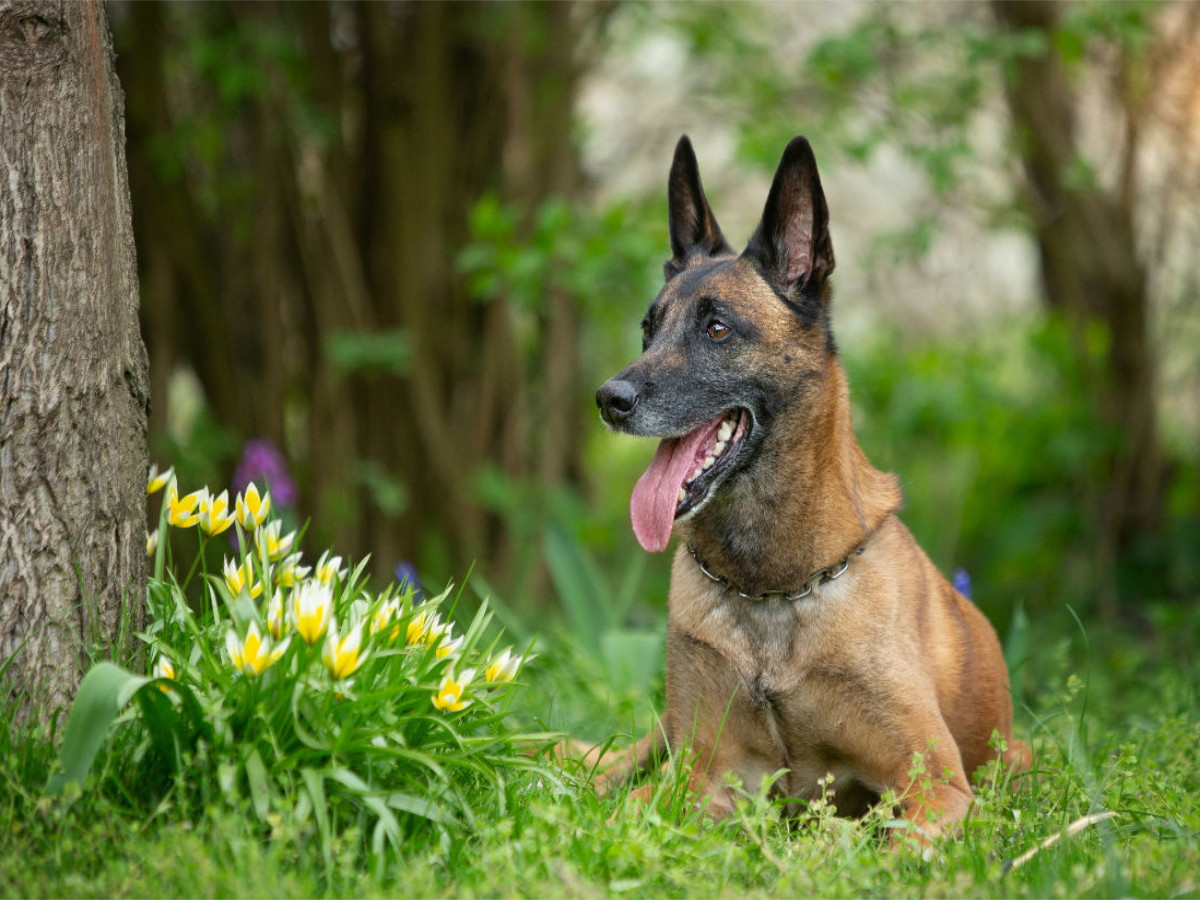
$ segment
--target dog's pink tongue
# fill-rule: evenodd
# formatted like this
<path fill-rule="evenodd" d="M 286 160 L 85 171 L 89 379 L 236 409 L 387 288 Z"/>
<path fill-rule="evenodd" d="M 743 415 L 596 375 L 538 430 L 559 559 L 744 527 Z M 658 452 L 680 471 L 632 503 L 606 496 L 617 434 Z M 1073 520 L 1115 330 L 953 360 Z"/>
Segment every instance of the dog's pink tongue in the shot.
<path fill-rule="evenodd" d="M 713 429 L 713 422 L 681 438 L 665 439 L 661 442 L 653 460 L 634 488 L 631 500 L 631 517 L 634 533 L 642 547 L 649 552 L 660 552 L 666 549 L 671 535 L 679 491 L 695 463 L 699 449 L 709 437 Z"/>

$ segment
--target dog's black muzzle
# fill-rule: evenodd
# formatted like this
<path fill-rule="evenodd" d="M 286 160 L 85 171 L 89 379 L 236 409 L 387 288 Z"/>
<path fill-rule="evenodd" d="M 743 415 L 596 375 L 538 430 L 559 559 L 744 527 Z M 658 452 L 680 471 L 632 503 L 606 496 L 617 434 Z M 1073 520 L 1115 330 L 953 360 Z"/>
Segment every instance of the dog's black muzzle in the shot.
<path fill-rule="evenodd" d="M 596 393 L 596 401 L 603 419 L 610 427 L 619 428 L 633 413 L 640 399 L 639 391 L 634 383 L 622 379 L 618 376 L 606 381 Z"/>

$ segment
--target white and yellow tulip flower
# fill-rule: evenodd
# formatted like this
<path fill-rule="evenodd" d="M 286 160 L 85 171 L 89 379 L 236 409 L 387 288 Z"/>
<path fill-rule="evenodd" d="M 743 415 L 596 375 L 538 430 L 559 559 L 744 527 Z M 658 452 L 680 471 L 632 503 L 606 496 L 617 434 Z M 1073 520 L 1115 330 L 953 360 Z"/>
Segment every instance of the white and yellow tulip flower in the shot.
<path fill-rule="evenodd" d="M 173 467 L 168 468 L 165 472 L 159 473 L 157 464 L 153 464 L 150 469 L 148 477 L 147 488 L 147 495 L 152 495 L 166 486 L 174 479 L 174 471 Z"/>
<path fill-rule="evenodd" d="M 260 552 L 265 548 L 270 561 L 277 561 L 289 555 L 292 551 L 296 535 L 294 531 L 281 536 L 282 521 L 275 520 L 260 529 L 256 532 L 255 539 Z"/>
<path fill-rule="evenodd" d="M 236 631 L 231 628 L 227 631 L 226 650 L 235 669 L 250 677 L 256 677 L 281 657 L 290 643 L 290 637 L 273 648 L 270 638 L 264 638 L 256 622 L 251 622 L 245 640 L 240 639 Z"/>
<path fill-rule="evenodd" d="M 236 517 L 246 531 L 254 530 L 264 523 L 271 509 L 271 500 L 269 491 L 260 496 L 259 492 L 255 484 L 251 482 L 246 487 L 244 493 L 239 493 L 236 499 Z"/>
<path fill-rule="evenodd" d="M 211 536 L 220 535 L 234 524 L 235 518 L 230 512 L 227 491 L 223 491 L 220 495 L 214 496 L 206 494 L 200 510 L 200 528 Z"/>
<path fill-rule="evenodd" d="M 172 526 L 182 528 L 189 528 L 199 523 L 200 519 L 200 507 L 207 495 L 207 489 L 203 488 L 180 499 L 176 485 L 173 480 L 167 488 L 166 500 L 168 507 L 168 521 Z"/>
<path fill-rule="evenodd" d="M 251 599 L 257 598 L 262 592 L 265 585 L 260 581 L 255 582 L 253 569 L 249 558 L 240 567 L 235 559 L 226 558 L 223 570 L 225 583 L 231 595 L 237 597 L 243 590 L 247 590 Z"/>
<path fill-rule="evenodd" d="M 309 646 L 313 646 L 325 633 L 330 623 L 333 606 L 333 592 L 329 587 L 318 582 L 310 581 L 302 584 L 293 591 L 291 597 L 291 610 L 293 621 L 297 631 Z"/>
<path fill-rule="evenodd" d="M 437 692 L 432 698 L 432 702 L 438 709 L 455 712 L 463 710 L 474 701 L 464 700 L 463 696 L 475 675 L 475 669 L 468 669 L 463 671 L 461 675 L 456 677 L 453 672 L 447 674 Z"/>
<path fill-rule="evenodd" d="M 318 560 L 315 569 L 315 578 L 325 585 L 332 585 L 335 581 L 344 579 L 349 571 L 342 568 L 342 556 L 330 556 L 330 551 L 325 551 Z"/>
<path fill-rule="evenodd" d="M 339 637 L 336 625 L 330 625 L 324 646 L 322 656 L 326 668 L 332 677 L 339 680 L 346 678 L 356 672 L 368 654 L 360 654 L 362 638 L 363 622 L 358 622 L 345 637 Z"/>
<path fill-rule="evenodd" d="M 507 682 L 512 681 L 518 672 L 521 664 L 521 658 L 512 656 L 511 647 L 504 651 L 490 662 L 485 671 L 485 678 L 488 683 Z"/>

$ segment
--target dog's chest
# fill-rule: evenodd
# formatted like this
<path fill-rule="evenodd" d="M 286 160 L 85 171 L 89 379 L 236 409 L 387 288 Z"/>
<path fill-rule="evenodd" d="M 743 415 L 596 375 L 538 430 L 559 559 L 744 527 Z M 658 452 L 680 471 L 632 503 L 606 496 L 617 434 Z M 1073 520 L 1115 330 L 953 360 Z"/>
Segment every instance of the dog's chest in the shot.
<path fill-rule="evenodd" d="M 810 601 L 769 601 L 752 605 L 717 593 L 710 596 L 707 608 L 691 603 L 672 610 L 668 665 L 669 705 L 694 712 L 702 722 L 695 730 L 696 736 L 711 734 L 724 744 L 731 740 L 742 748 L 730 755 L 729 764 L 749 786 L 771 771 L 788 768 L 803 781 L 814 781 L 828 770 L 827 750 L 844 726 L 843 718 L 850 713 L 841 703 L 827 703 L 826 683 L 830 648 L 838 644 L 837 598 L 829 592 Z M 763 771 L 741 771 L 741 763 L 749 760 Z M 688 730 L 694 725 L 689 721 L 679 724 Z"/>
<path fill-rule="evenodd" d="M 693 607 L 672 612 L 668 681 L 679 694 L 695 696 L 677 697 L 691 708 L 714 707 L 717 714 L 731 702 L 737 707 L 740 716 L 755 720 L 776 738 L 787 729 L 788 720 L 805 716 L 805 681 L 812 662 L 821 652 L 826 621 L 820 610 L 806 601 L 768 601 L 754 604 L 717 594 L 708 609 Z"/>

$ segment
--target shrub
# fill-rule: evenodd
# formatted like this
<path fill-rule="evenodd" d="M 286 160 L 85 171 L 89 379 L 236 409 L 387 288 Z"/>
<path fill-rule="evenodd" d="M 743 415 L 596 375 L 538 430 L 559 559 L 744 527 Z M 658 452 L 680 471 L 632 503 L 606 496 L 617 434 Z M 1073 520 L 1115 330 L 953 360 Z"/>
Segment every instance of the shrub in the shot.
<path fill-rule="evenodd" d="M 505 718 L 527 656 L 486 641 L 491 615 L 485 603 L 463 632 L 457 633 L 447 603 L 451 590 L 421 602 L 409 584 L 392 584 L 373 594 L 363 576 L 366 559 L 353 568 L 326 551 L 313 566 L 303 565 L 297 533 L 283 534 L 280 520 L 271 518 L 270 497 L 250 484 L 231 509 L 226 491 L 216 496 L 205 488 L 181 498 L 172 474 L 151 472 L 150 490 L 167 489 L 157 531 L 147 538 L 155 564 L 148 591 L 149 624 L 140 636 L 153 660 L 151 675 L 139 676 L 111 662 L 97 664 L 85 676 L 70 715 L 51 792 L 85 780 L 102 748 L 103 769 L 93 779 L 145 809 L 175 808 L 184 816 L 215 803 L 247 811 L 263 825 L 317 838 L 328 866 L 335 839 L 356 834 L 368 845 L 376 871 L 382 872 L 388 856 L 414 835 L 443 836 L 474 824 L 483 806 L 503 814 L 517 791 L 537 780 L 543 787 L 560 785 L 561 774 L 540 759 L 557 736 L 513 730 Z M 196 528 L 201 550 L 185 577 L 178 577 L 168 540 L 169 530 Z M 203 571 L 204 546 L 236 536 L 221 574 Z"/>

